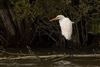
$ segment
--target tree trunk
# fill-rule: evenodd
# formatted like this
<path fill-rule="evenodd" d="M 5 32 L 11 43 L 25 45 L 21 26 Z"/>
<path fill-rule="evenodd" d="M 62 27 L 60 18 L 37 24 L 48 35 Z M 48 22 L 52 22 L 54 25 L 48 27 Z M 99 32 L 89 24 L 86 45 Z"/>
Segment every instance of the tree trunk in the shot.
<path fill-rule="evenodd" d="M 10 17 L 9 17 L 7 9 L 0 9 L 0 15 L 4 24 L 6 31 L 8 31 L 10 35 L 15 35 L 15 31 L 10 19 Z"/>

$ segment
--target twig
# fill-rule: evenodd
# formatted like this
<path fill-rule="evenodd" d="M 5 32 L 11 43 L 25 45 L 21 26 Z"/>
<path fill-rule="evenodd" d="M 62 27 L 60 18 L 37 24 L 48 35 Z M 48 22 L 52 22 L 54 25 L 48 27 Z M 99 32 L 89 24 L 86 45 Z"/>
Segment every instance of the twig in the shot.
<path fill-rule="evenodd" d="M 33 52 L 29 46 L 27 46 L 28 49 L 30 54 L 32 54 L 36 57 L 38 61 L 41 61 L 40 57 Z"/>

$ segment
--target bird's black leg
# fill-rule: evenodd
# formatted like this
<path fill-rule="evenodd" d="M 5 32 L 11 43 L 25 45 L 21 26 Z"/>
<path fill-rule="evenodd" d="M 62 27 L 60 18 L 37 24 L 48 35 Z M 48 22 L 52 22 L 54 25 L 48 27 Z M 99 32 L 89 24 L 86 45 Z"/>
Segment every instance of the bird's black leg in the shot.
<path fill-rule="evenodd" d="M 73 50 L 74 52 L 73 47 L 73 42 L 70 40 L 68 40 L 68 44 L 69 52 L 70 56 L 73 56 Z"/>
<path fill-rule="evenodd" d="M 62 37 L 62 47 L 61 47 L 64 54 L 66 51 L 66 47 L 65 49 L 66 41 L 64 37 Z"/>

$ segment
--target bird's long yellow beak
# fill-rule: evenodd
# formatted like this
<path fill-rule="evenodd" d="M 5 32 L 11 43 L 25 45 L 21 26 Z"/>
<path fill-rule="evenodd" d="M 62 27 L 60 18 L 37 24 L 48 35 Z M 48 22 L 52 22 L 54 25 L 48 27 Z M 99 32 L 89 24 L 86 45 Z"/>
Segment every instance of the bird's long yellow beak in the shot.
<path fill-rule="evenodd" d="M 51 19 L 50 21 L 58 20 L 57 16 L 56 18 Z"/>

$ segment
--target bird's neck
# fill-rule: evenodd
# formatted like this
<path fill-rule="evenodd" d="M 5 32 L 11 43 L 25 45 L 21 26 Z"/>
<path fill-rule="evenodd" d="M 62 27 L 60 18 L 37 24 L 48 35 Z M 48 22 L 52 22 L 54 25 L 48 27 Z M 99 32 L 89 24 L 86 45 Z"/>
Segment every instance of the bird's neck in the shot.
<path fill-rule="evenodd" d="M 62 18 L 58 21 L 60 22 L 64 22 L 62 21 L 66 18 Z"/>

